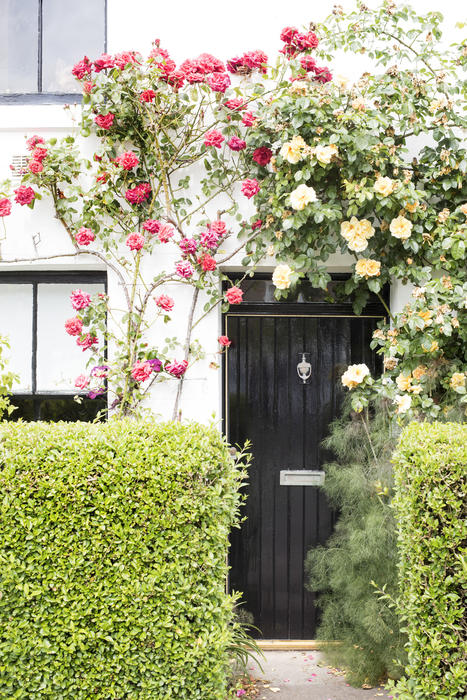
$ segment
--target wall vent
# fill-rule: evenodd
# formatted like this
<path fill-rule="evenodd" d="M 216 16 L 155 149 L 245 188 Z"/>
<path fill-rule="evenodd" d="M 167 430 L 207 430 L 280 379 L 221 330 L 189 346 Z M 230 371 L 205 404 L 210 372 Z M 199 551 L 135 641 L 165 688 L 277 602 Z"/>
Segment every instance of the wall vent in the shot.
<path fill-rule="evenodd" d="M 27 169 L 29 157 L 23 154 L 18 155 L 13 155 L 11 165 L 11 176 L 14 183 L 19 183 L 21 179 L 23 174 L 27 172 L 28 168 Z"/>

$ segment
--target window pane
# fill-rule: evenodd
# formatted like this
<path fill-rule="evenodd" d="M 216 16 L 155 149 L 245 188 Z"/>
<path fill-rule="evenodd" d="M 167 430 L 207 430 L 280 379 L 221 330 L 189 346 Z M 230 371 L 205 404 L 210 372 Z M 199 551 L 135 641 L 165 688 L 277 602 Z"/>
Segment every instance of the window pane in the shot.
<path fill-rule="evenodd" d="M 38 0 L 0 0 L 0 93 L 33 92 L 38 91 Z"/>
<path fill-rule="evenodd" d="M 43 0 L 43 46 L 42 51 L 43 59 L 42 92 L 80 92 L 79 85 L 72 75 L 71 70 L 74 65 L 86 55 L 90 58 L 95 58 L 103 52 L 104 48 L 105 22 L 105 0 L 82 0 L 78 3 L 65 3 L 61 0 Z"/>
<path fill-rule="evenodd" d="M 10 349 L 4 352 L 9 359 L 8 369 L 20 375 L 20 383 L 14 385 L 13 390 L 17 392 L 30 392 L 32 388 L 31 380 L 32 376 L 32 326 L 33 288 L 31 284 L 0 284 L 0 334 L 9 337 Z"/>
<path fill-rule="evenodd" d="M 71 397 L 65 397 L 61 398 L 52 398 L 44 399 L 40 405 L 40 420 L 51 422 L 62 421 L 77 421 L 92 422 L 96 417 L 98 412 L 106 408 L 106 402 L 103 398 L 92 400 L 87 398 L 83 398 L 82 402 L 78 403 Z"/>
<path fill-rule="evenodd" d="M 67 319 L 77 315 L 71 306 L 70 299 L 71 292 L 76 288 L 80 288 L 92 295 L 104 291 L 104 284 L 57 283 L 47 284 L 43 283 L 38 285 L 37 354 L 37 392 L 55 392 L 60 391 L 75 392 L 74 381 L 79 374 L 87 373 L 86 363 L 90 356 L 90 350 L 84 351 L 76 345 L 76 338 L 66 334 L 64 324 Z"/>

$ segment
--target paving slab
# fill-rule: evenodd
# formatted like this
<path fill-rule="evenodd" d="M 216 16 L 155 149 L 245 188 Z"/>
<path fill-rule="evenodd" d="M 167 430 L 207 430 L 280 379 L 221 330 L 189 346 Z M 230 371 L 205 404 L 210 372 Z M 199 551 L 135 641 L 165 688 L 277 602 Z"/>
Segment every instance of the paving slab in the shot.
<path fill-rule="evenodd" d="M 263 672 L 254 662 L 249 665 L 249 672 L 253 677 L 260 679 L 258 700 L 270 700 L 274 697 L 278 700 L 375 700 L 393 697 L 381 687 L 366 689 L 353 688 L 346 682 L 343 672 L 325 666 L 322 653 L 315 651 L 264 651 L 266 660 L 262 662 Z"/>

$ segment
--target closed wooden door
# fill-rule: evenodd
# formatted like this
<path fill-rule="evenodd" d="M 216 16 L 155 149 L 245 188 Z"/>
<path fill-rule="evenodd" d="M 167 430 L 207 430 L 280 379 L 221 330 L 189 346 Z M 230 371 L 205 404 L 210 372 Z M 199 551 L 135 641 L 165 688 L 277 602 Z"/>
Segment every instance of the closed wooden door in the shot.
<path fill-rule="evenodd" d="M 320 470 L 328 457 L 321 444 L 328 431 L 329 424 L 338 413 L 343 394 L 340 378 L 347 364 L 365 362 L 375 372 L 375 359 L 368 346 L 377 321 L 376 317 L 284 315 L 284 304 L 280 305 L 281 315 L 274 314 L 279 305 L 270 304 L 267 313 L 225 315 L 225 331 L 233 342 L 226 355 L 225 378 L 227 436 L 232 444 L 241 444 L 248 438 L 252 443 L 253 460 L 249 473 L 248 496 L 244 511 L 246 519 L 241 528 L 232 532 L 230 566 L 230 588 L 243 593 L 244 608 L 251 612 L 264 638 L 293 639 L 313 639 L 316 633 L 317 615 L 314 595 L 305 590 L 304 559 L 309 549 L 326 542 L 333 530 L 334 516 L 321 489 L 316 486 L 284 486 L 280 484 L 280 471 L 292 469 Z M 302 352 L 308 352 L 312 367 L 311 379 L 304 385 L 296 370 Z"/>

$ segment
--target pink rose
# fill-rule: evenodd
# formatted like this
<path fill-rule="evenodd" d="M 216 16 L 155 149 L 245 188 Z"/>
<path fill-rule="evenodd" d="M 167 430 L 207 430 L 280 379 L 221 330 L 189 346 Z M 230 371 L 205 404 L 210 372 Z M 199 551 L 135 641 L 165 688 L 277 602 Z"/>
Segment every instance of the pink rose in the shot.
<path fill-rule="evenodd" d="M 115 162 L 119 164 L 123 169 L 127 170 L 131 170 L 139 164 L 139 159 L 136 154 L 131 151 L 125 152 L 115 159 Z"/>
<path fill-rule="evenodd" d="M 152 366 L 150 362 L 146 360 L 147 361 L 138 361 L 133 365 L 131 373 L 132 378 L 137 382 L 144 382 L 149 378 L 152 373 Z"/>
<path fill-rule="evenodd" d="M 211 250 L 215 250 L 219 244 L 219 236 L 216 232 L 212 230 L 207 230 L 209 231 L 203 232 L 200 236 L 200 243 L 202 247 L 207 248 Z"/>
<path fill-rule="evenodd" d="M 306 55 L 300 58 L 300 62 L 302 69 L 308 72 L 314 70 L 315 66 L 316 66 L 316 62 L 314 58 L 308 55 Z"/>
<path fill-rule="evenodd" d="M 185 77 L 183 73 L 179 70 L 175 70 L 162 78 L 160 78 L 164 80 L 173 87 L 175 92 L 182 87 L 185 81 Z"/>
<path fill-rule="evenodd" d="M 83 91 L 83 93 L 88 94 L 90 94 L 91 93 L 94 86 L 94 84 L 90 81 L 84 81 L 82 85 Z"/>
<path fill-rule="evenodd" d="M 212 146 L 217 148 L 221 147 L 225 139 L 221 132 L 214 129 L 209 131 L 205 134 L 204 141 L 205 146 L 209 147 Z"/>
<path fill-rule="evenodd" d="M 76 387 L 83 390 L 89 385 L 90 379 L 85 375 L 81 374 L 76 378 L 75 383 L 75 387 Z"/>
<path fill-rule="evenodd" d="M 179 68 L 180 71 L 186 80 L 191 84 L 197 83 L 204 82 L 205 78 L 205 70 L 198 61 L 192 59 L 188 59 L 182 63 Z"/>
<path fill-rule="evenodd" d="M 161 222 L 158 220 L 149 219 L 145 221 L 144 221 L 142 225 L 142 228 L 147 231 L 152 235 L 153 235 L 159 232 L 161 228 Z"/>
<path fill-rule="evenodd" d="M 293 41 L 294 37 L 298 34 L 298 30 L 294 27 L 285 27 L 282 31 L 280 35 L 280 39 L 284 42 L 288 44 L 289 44 Z"/>
<path fill-rule="evenodd" d="M 173 237 L 174 233 L 174 228 L 169 224 L 163 224 L 160 229 L 158 233 L 158 238 L 161 243 L 166 243 Z"/>
<path fill-rule="evenodd" d="M 33 173 L 36 174 L 42 171 L 43 170 L 43 166 L 41 162 L 36 160 L 33 160 L 29 161 L 28 166 L 29 170 Z"/>
<path fill-rule="evenodd" d="M 84 338 L 77 338 L 76 344 L 80 347 L 82 347 L 83 352 L 84 351 L 90 348 L 94 345 L 98 343 L 98 341 L 97 337 L 92 335 L 89 333 L 84 336 Z"/>
<path fill-rule="evenodd" d="M 260 188 L 258 181 L 255 179 L 247 179 L 243 181 L 241 189 L 242 193 L 249 199 L 258 193 Z"/>
<path fill-rule="evenodd" d="M 134 232 L 136 233 L 129 234 L 125 242 L 126 245 L 133 251 L 137 251 L 142 249 L 144 245 L 145 241 L 144 237 L 140 233 Z"/>
<path fill-rule="evenodd" d="M 180 379 L 184 375 L 186 371 L 188 366 L 188 361 L 184 360 L 180 362 L 174 361 L 165 365 L 165 371 L 175 377 Z"/>
<path fill-rule="evenodd" d="M 78 80 L 82 80 L 85 76 L 90 74 L 92 69 L 92 64 L 86 56 L 80 61 L 74 65 L 71 72 Z"/>
<path fill-rule="evenodd" d="M 210 256 L 211 255 L 205 254 L 204 255 L 199 258 L 198 257 L 198 262 L 201 266 L 203 271 L 207 272 L 208 271 L 212 271 L 216 269 L 217 265 L 215 259 Z"/>
<path fill-rule="evenodd" d="M 91 296 L 87 293 L 80 289 L 77 289 L 72 292 L 70 298 L 72 306 L 75 310 L 79 310 L 88 307 L 91 302 Z"/>
<path fill-rule="evenodd" d="M 220 220 L 215 220 L 215 221 L 209 223 L 209 229 L 217 234 L 218 236 L 223 237 L 226 233 L 226 225 L 224 221 Z"/>
<path fill-rule="evenodd" d="M 0 200 L 0 217 L 4 217 L 10 215 L 11 213 L 11 203 L 9 199 L 5 198 L 1 199 Z"/>
<path fill-rule="evenodd" d="M 47 149 L 39 147 L 37 149 L 36 147 L 32 153 L 32 159 L 41 162 L 47 155 Z"/>
<path fill-rule="evenodd" d="M 243 150 L 246 146 L 246 142 L 242 139 L 236 136 L 234 136 L 229 140 L 228 144 L 229 148 L 234 151 L 238 151 Z"/>
<path fill-rule="evenodd" d="M 266 71 L 266 67 L 268 59 L 267 55 L 263 51 L 258 50 L 247 52 L 242 56 L 244 65 L 251 69 L 260 69 L 264 74 Z"/>
<path fill-rule="evenodd" d="M 149 90 L 146 90 L 141 93 L 139 98 L 140 102 L 144 102 L 148 103 L 153 101 L 156 95 L 156 93 L 151 89 L 147 89 Z"/>
<path fill-rule="evenodd" d="M 227 88 L 231 84 L 230 78 L 227 73 L 213 73 L 207 77 L 207 82 L 209 86 L 213 91 L 218 92 L 224 93 Z"/>
<path fill-rule="evenodd" d="M 86 246 L 95 240 L 95 236 L 91 229 L 83 227 L 82 226 L 76 234 L 75 233 L 75 238 L 76 242 L 80 245 Z"/>
<path fill-rule="evenodd" d="M 124 70 L 127 66 L 139 63 L 136 52 L 131 51 L 129 52 L 122 52 L 115 54 L 114 58 L 114 62 L 115 66 L 121 70 Z"/>
<path fill-rule="evenodd" d="M 77 317 L 69 318 L 65 323 L 65 327 L 66 333 L 72 336 L 77 336 L 81 335 L 83 326 L 81 319 Z"/>
<path fill-rule="evenodd" d="M 175 267 L 178 275 L 186 279 L 190 278 L 194 273 L 194 269 L 189 261 L 184 260 L 178 262 Z"/>
<path fill-rule="evenodd" d="M 31 187 L 21 186 L 15 190 L 14 189 L 15 195 L 15 201 L 23 206 L 31 203 L 35 198 L 35 192 Z"/>
<path fill-rule="evenodd" d="M 252 157 L 255 162 L 259 165 L 264 167 L 270 162 L 272 155 L 272 151 L 268 148 L 263 146 L 256 149 L 255 150 Z"/>
<path fill-rule="evenodd" d="M 125 193 L 125 197 L 127 201 L 133 204 L 139 204 L 147 199 L 151 191 L 151 187 L 149 183 L 141 183 L 141 184 L 133 188 L 128 189 Z"/>
<path fill-rule="evenodd" d="M 293 40 L 293 44 L 297 47 L 299 51 L 304 51 L 310 49 L 316 48 L 319 42 L 317 37 L 314 32 L 311 31 L 305 34 L 298 33 L 294 36 Z"/>
<path fill-rule="evenodd" d="M 242 116 L 242 122 L 244 125 L 249 127 L 254 125 L 256 121 L 256 119 L 252 112 L 248 111 L 249 112 L 245 112 Z"/>
<path fill-rule="evenodd" d="M 241 98 L 234 98 L 227 100 L 224 104 L 224 106 L 231 110 L 238 111 L 245 109 L 245 103 L 243 99 Z"/>
<path fill-rule="evenodd" d="M 164 294 L 163 294 L 156 298 L 155 299 L 156 305 L 163 310 L 168 312 L 172 310 L 174 306 L 174 300 L 170 297 Z"/>
<path fill-rule="evenodd" d="M 244 68 L 243 57 L 236 56 L 228 60 L 226 66 L 227 66 L 227 70 L 233 74 L 244 73 Z"/>
<path fill-rule="evenodd" d="M 197 240 L 193 239 L 184 238 L 180 241 L 179 246 L 181 250 L 184 255 L 188 255 L 193 254 L 197 249 L 198 245 Z"/>
<path fill-rule="evenodd" d="M 236 691 L 236 695 L 237 697 L 241 697 L 245 695 L 246 695 L 246 691 L 243 689 L 239 689 Z"/>
<path fill-rule="evenodd" d="M 27 149 L 31 151 L 39 144 L 41 144 L 45 143 L 44 139 L 43 138 L 38 136 L 39 135 L 33 135 L 33 136 L 28 139 L 27 138 L 26 145 Z"/>
<path fill-rule="evenodd" d="M 114 114 L 110 113 L 106 115 L 98 114 L 94 119 L 97 126 L 105 130 L 109 130 L 113 123 L 115 116 Z"/>
<path fill-rule="evenodd" d="M 98 73 L 105 69 L 112 68 L 115 66 L 115 62 L 113 56 L 106 54 L 102 54 L 99 59 L 95 60 L 93 66 L 94 64 L 94 70 Z"/>
<path fill-rule="evenodd" d="M 202 70 L 206 73 L 223 73 L 225 70 L 224 64 L 218 59 L 212 55 L 207 53 L 203 53 L 196 59 L 198 64 Z"/>
<path fill-rule="evenodd" d="M 218 338 L 218 343 L 223 347 L 228 347 L 231 345 L 231 341 L 228 337 L 223 335 Z"/>
<path fill-rule="evenodd" d="M 328 67 L 316 67 L 314 70 L 315 76 L 315 80 L 316 80 L 321 83 L 326 83 L 331 81 L 332 79 L 332 75 Z"/>
<path fill-rule="evenodd" d="M 242 302 L 243 296 L 243 291 L 237 287 L 233 286 L 228 289 L 225 293 L 226 300 L 231 304 L 238 304 Z"/>

